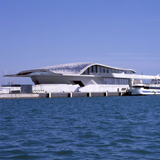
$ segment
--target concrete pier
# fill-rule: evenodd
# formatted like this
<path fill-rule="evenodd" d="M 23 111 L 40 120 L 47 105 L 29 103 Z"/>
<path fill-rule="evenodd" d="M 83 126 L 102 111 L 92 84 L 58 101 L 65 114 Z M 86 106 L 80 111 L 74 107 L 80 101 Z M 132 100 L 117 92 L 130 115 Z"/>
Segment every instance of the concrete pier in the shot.
<path fill-rule="evenodd" d="M 24 98 L 39 98 L 39 94 L 35 94 L 23 93 L 18 93 L 16 94 L 0 94 L 0 99 L 11 99 Z"/>
<path fill-rule="evenodd" d="M 49 92 L 51 93 L 24 93 L 8 94 L 0 94 L 0 99 L 8 99 L 25 98 L 58 98 L 71 97 L 69 98 L 76 97 L 98 97 L 115 96 L 122 96 L 126 94 L 126 92 L 62 92 L 56 93 L 58 92 L 51 92 L 53 93 Z"/>

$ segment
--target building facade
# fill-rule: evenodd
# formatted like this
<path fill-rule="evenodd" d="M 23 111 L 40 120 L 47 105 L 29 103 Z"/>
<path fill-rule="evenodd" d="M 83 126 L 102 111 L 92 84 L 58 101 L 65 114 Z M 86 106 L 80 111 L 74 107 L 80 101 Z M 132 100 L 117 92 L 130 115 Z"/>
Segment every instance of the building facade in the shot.
<path fill-rule="evenodd" d="M 63 84 L 64 89 L 67 85 L 73 86 L 78 85 L 80 89 L 76 89 L 76 91 L 93 91 L 97 92 L 100 91 L 119 91 L 125 88 L 127 89 L 132 84 L 135 79 L 160 79 L 160 76 L 136 75 L 134 70 L 130 69 L 118 68 L 105 65 L 96 63 L 84 62 L 80 62 L 76 63 L 72 63 L 60 65 L 52 66 L 36 69 L 22 71 L 16 74 L 9 75 L 5 75 L 5 76 L 12 77 L 30 77 L 36 86 L 37 85 L 41 86 L 50 85 L 58 85 Z M 58 89 L 54 90 L 53 88 L 54 91 L 58 91 Z"/>

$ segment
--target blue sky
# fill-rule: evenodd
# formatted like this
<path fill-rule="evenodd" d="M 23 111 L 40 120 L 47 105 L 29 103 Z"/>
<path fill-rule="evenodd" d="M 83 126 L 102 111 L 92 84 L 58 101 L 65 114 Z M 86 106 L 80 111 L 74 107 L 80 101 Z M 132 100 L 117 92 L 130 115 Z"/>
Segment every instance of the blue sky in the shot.
<path fill-rule="evenodd" d="M 146 74 L 155 75 L 160 74 L 160 1 L 158 0 L 75 0 L 0 0 L 0 74 L 0 84 L 7 81 L 2 76 L 5 72 L 9 74 L 18 72 L 24 70 L 59 64 L 75 62 L 94 62 L 122 68 L 128 68 L 136 70 L 138 74 Z M 23 83 L 23 79 L 17 81 Z M 27 84 L 31 81 L 27 80 Z"/>

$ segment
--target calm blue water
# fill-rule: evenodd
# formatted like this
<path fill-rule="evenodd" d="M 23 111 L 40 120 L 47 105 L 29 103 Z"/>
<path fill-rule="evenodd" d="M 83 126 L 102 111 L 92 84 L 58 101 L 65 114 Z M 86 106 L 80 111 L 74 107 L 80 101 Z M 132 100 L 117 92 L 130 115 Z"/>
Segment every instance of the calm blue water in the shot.
<path fill-rule="evenodd" d="M 136 96 L 132 97 L 118 97 L 70 98 L 35 99 L 18 99 L 0 100 L 0 159 L 38 159 L 36 160 L 45 159 L 49 160 L 52 159 L 64 159 L 68 160 L 77 159 L 124 159 L 160 159 L 160 96 L 141 96 L 139 97 Z"/>

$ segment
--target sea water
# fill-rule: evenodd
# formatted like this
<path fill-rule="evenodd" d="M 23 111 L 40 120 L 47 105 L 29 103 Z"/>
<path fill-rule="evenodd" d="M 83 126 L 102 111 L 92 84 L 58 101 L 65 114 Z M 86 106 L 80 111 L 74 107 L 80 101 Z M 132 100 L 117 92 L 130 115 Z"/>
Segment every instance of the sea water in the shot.
<path fill-rule="evenodd" d="M 74 160 L 85 159 L 89 160 L 96 159 L 160 159 L 160 96 L 131 96 L 126 97 L 97 97 L 75 98 L 28 99 L 0 99 L 0 159 L 35 159 L 39 160 L 43 159 L 47 160 L 54 159 L 64 159 L 69 160 L 76 159 Z"/>

